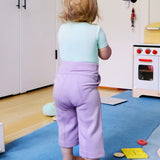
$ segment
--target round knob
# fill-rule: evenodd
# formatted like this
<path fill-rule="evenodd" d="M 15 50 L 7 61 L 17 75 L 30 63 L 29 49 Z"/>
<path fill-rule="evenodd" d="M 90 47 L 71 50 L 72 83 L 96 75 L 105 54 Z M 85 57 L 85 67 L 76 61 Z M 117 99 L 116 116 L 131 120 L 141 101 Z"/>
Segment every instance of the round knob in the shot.
<path fill-rule="evenodd" d="M 150 49 L 146 49 L 145 52 L 146 54 L 150 54 L 151 50 L 150 52 Z"/>
<path fill-rule="evenodd" d="M 153 50 L 152 53 L 156 55 L 158 53 L 157 50 Z"/>
<path fill-rule="evenodd" d="M 142 51 L 142 49 L 137 49 L 137 53 L 140 54 Z"/>

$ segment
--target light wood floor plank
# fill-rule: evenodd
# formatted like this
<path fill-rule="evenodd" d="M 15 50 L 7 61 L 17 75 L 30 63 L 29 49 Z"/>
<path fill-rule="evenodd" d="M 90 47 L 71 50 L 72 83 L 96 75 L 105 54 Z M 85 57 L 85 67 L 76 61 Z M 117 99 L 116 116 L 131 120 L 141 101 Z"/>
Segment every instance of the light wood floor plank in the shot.
<path fill-rule="evenodd" d="M 5 143 L 8 143 L 14 140 L 34 131 L 52 122 L 54 122 L 53 121 L 52 117 L 48 117 L 43 115 L 42 110 L 43 106 L 48 103 L 53 102 L 53 98 L 52 96 L 53 90 L 53 86 L 49 86 L 51 87 L 47 87 L 29 92 L 19 95 L 12 96 L 0 99 L 0 120 L 4 125 Z M 124 91 L 123 90 L 113 89 L 109 89 L 99 88 L 100 94 L 101 96 L 105 96 L 109 97 L 119 93 Z"/>

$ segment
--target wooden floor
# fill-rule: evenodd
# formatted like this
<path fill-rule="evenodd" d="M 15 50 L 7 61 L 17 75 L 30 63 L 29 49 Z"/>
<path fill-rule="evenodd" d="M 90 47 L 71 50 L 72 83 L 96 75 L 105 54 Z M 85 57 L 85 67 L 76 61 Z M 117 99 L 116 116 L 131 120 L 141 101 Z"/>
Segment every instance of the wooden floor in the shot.
<path fill-rule="evenodd" d="M 53 93 L 53 86 L 49 86 L 51 87 L 47 87 L 23 94 L 0 99 L 0 123 L 1 121 L 4 125 L 4 129 L 5 141 L 6 144 L 33 131 L 46 125 L 52 122 L 54 122 L 53 121 L 52 117 L 47 117 L 43 115 L 42 110 L 43 106 L 48 103 L 53 102 L 52 91 Z M 124 91 L 123 90 L 113 89 L 105 89 L 100 88 L 99 91 L 100 91 L 100 95 L 103 96 L 109 97 L 119 93 Z"/>

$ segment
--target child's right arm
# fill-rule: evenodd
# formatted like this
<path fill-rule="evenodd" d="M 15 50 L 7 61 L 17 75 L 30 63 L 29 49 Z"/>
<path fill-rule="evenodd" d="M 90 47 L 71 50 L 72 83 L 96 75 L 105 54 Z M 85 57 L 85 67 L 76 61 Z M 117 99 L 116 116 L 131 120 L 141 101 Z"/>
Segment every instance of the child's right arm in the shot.
<path fill-rule="evenodd" d="M 109 45 L 107 45 L 107 46 L 98 50 L 98 54 L 101 59 L 105 60 L 109 59 L 112 53 L 112 51 Z"/>
<path fill-rule="evenodd" d="M 99 27 L 98 36 L 98 55 L 101 59 L 106 60 L 110 58 L 112 51 L 107 41 L 105 33 L 102 29 L 103 28 Z"/>

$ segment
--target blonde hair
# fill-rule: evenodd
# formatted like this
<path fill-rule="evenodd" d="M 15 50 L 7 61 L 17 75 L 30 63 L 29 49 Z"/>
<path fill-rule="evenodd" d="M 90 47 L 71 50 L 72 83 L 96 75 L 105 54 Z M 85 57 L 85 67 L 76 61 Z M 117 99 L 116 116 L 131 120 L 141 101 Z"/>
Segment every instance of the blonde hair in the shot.
<path fill-rule="evenodd" d="M 71 22 L 86 22 L 90 23 L 94 22 L 96 18 L 99 18 L 98 9 L 98 7 L 97 0 L 63 0 L 63 9 L 59 17 L 63 23 L 70 21 Z"/>

